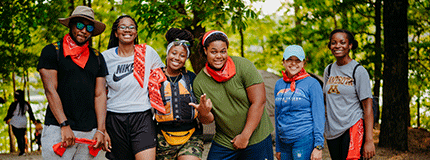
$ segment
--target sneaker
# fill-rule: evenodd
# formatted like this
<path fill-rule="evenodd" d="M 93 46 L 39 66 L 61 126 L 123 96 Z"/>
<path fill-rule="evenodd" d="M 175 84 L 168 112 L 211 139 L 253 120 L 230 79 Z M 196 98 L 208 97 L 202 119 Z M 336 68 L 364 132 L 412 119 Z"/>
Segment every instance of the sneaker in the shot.
<path fill-rule="evenodd" d="M 25 152 L 22 152 L 21 154 L 20 152 L 18 156 L 25 156 L 26 155 Z"/>

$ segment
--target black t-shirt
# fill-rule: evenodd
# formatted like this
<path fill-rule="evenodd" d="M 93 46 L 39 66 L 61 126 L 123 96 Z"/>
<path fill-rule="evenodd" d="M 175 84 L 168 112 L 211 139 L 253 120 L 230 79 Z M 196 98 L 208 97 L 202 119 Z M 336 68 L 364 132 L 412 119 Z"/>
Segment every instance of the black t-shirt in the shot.
<path fill-rule="evenodd" d="M 58 56 L 54 45 L 51 44 L 44 47 L 39 58 L 39 62 L 37 68 L 38 72 L 41 68 L 57 70 L 57 75 L 58 85 L 57 90 L 63 106 L 63 109 L 72 130 L 85 131 L 89 131 L 97 127 L 97 122 L 94 103 L 95 97 L 95 86 L 97 77 L 105 77 L 107 73 L 106 63 L 102 55 L 96 56 L 92 49 L 90 49 L 90 55 L 88 61 L 83 69 L 73 62 L 70 56 L 64 57 L 62 46 L 60 48 Z M 48 105 L 48 109 L 46 110 L 45 123 L 47 125 L 59 125 Z"/>

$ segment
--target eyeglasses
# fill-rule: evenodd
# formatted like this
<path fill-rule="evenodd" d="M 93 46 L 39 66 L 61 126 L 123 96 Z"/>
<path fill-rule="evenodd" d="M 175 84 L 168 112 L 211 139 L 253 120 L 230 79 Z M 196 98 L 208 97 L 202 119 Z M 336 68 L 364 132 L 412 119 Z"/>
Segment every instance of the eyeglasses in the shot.
<path fill-rule="evenodd" d="M 126 26 L 122 25 L 117 27 L 119 28 L 117 29 L 122 30 L 126 30 L 127 28 L 131 30 L 135 30 L 136 28 L 136 26 Z"/>
<path fill-rule="evenodd" d="M 183 40 L 175 39 L 173 42 L 174 45 L 176 46 L 183 45 L 187 47 L 190 47 L 190 42 L 189 42 L 185 40 Z"/>
<path fill-rule="evenodd" d="M 84 29 L 86 26 L 86 30 L 89 32 L 92 32 L 94 30 L 94 26 L 90 24 L 86 25 L 85 24 L 81 22 L 77 22 L 76 24 L 76 28 L 80 30 Z"/>

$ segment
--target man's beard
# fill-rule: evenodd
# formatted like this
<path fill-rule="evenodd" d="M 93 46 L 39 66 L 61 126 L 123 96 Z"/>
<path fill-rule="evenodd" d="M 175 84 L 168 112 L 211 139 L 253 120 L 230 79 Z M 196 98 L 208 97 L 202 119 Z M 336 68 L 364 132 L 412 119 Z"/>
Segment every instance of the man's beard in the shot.
<path fill-rule="evenodd" d="M 83 42 L 82 43 L 77 41 L 72 32 L 71 30 L 69 33 L 69 34 L 72 39 L 78 46 L 82 46 L 83 45 L 90 40 L 91 36 L 90 36 Z"/>

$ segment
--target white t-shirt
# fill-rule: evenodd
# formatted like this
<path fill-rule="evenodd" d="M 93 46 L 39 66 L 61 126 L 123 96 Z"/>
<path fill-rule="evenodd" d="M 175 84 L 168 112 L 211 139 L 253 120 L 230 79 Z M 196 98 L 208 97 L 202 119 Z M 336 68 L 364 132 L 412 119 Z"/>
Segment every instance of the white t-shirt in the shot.
<path fill-rule="evenodd" d="M 363 66 L 358 66 L 355 73 L 356 86 L 354 86 L 354 79 L 352 76 L 354 67 L 359 63 L 353 60 L 345 65 L 339 66 L 335 63 L 332 64 L 330 76 L 328 78 L 328 68 L 327 66 L 324 72 L 324 85 L 323 90 L 325 95 L 327 116 L 326 118 L 325 131 L 325 135 L 328 140 L 334 139 L 340 136 L 348 129 L 356 123 L 359 119 L 363 118 L 363 110 L 360 105 L 362 100 L 369 98 L 372 98 L 372 94 L 371 89 L 369 76 L 366 70 Z"/>
<path fill-rule="evenodd" d="M 20 105 L 18 101 L 17 106 L 10 121 L 10 124 L 16 128 L 26 128 L 27 123 L 27 119 L 25 113 L 28 109 L 28 105 L 27 104 L 23 105 L 25 106 L 24 113 L 23 115 L 19 114 L 20 110 Z"/>
<path fill-rule="evenodd" d="M 148 90 L 147 88 L 150 74 L 150 70 L 155 68 L 164 67 L 164 65 L 156 51 L 148 45 L 146 45 L 145 66 L 144 86 L 141 88 L 138 82 L 133 75 L 133 69 L 134 55 L 127 57 L 122 57 L 118 56 L 117 51 L 118 47 L 112 48 L 103 52 L 102 54 L 106 62 L 108 70 L 108 74 L 106 78 L 108 90 L 107 101 L 107 111 L 118 113 L 125 113 L 142 112 L 147 110 L 151 108 L 151 107 L 148 95 Z"/>

